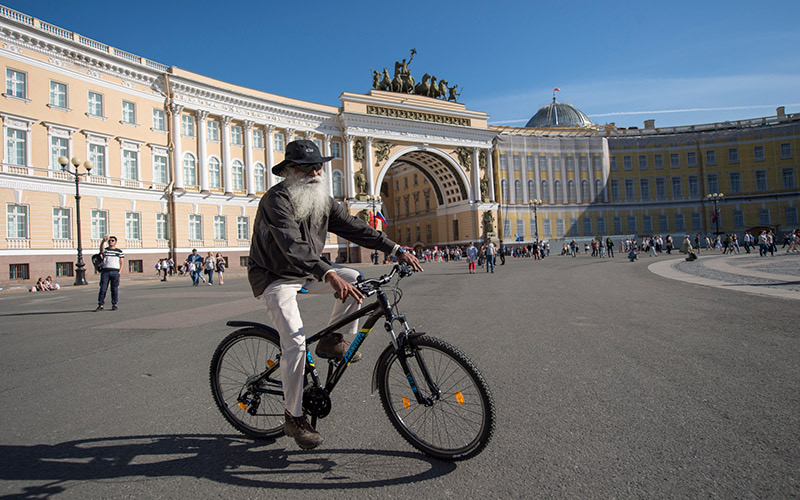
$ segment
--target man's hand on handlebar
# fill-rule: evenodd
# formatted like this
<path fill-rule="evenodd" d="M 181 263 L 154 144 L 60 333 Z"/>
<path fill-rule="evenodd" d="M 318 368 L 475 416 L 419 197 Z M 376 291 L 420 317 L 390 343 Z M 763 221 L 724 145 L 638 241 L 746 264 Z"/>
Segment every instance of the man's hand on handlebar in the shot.
<path fill-rule="evenodd" d="M 420 265 L 419 260 L 414 255 L 409 252 L 406 252 L 401 254 L 398 258 L 398 263 L 404 263 L 410 266 L 414 271 L 425 272 Z"/>
<path fill-rule="evenodd" d="M 364 296 L 355 286 L 342 278 L 335 272 L 330 272 L 325 275 L 325 281 L 329 283 L 334 290 L 337 297 L 344 303 L 348 297 L 352 297 L 360 304 L 362 303 Z"/>

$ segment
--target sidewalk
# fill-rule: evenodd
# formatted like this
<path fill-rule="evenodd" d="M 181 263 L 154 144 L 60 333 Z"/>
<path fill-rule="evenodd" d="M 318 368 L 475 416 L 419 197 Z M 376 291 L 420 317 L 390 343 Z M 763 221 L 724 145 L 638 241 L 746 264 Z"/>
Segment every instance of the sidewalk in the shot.
<path fill-rule="evenodd" d="M 800 254 L 789 254 L 780 250 L 773 256 L 760 257 L 757 253 L 729 255 L 723 255 L 716 252 L 700 255 L 697 261 L 687 262 L 683 258 L 660 261 L 650 265 L 648 269 L 652 272 L 663 277 L 700 285 L 756 294 L 796 300 L 800 300 Z"/>

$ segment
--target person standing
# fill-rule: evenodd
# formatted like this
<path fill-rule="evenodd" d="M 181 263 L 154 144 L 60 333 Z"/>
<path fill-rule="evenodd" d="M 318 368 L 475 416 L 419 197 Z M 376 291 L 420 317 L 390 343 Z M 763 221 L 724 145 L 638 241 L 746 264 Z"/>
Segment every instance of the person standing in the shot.
<path fill-rule="evenodd" d="M 613 258 L 614 256 L 614 246 L 613 242 L 609 236 L 606 241 L 606 245 L 608 252 L 609 258 Z"/>
<path fill-rule="evenodd" d="M 101 273 L 100 287 L 98 297 L 98 305 L 94 312 L 103 310 L 106 295 L 109 285 L 111 286 L 111 292 L 112 310 L 118 310 L 118 290 L 120 278 L 120 271 L 124 259 L 124 255 L 122 251 L 116 247 L 117 239 L 115 236 L 104 236 L 100 244 L 99 251 L 103 259 L 103 265 Z"/>
<path fill-rule="evenodd" d="M 186 263 L 194 286 L 199 286 L 199 280 L 202 270 L 202 266 L 203 260 L 202 256 L 198 253 L 197 249 L 193 249 L 191 254 L 188 257 Z"/>
<path fill-rule="evenodd" d="M 218 277 L 218 281 L 219 285 L 223 285 L 224 283 L 223 277 L 225 265 L 226 264 L 225 259 L 220 255 L 222 254 L 218 252 L 216 255 L 216 270 Z"/>
<path fill-rule="evenodd" d="M 500 266 L 501 265 L 505 265 L 505 261 L 506 247 L 504 244 L 503 240 L 499 240 L 499 255 L 501 262 Z"/>
<path fill-rule="evenodd" d="M 208 277 L 208 286 L 213 286 L 213 274 L 216 267 L 216 260 L 213 255 L 211 251 L 209 251 L 206 258 L 204 260 L 204 272 Z"/>
<path fill-rule="evenodd" d="M 496 254 L 496 249 L 495 245 L 491 240 L 491 238 L 487 238 L 486 242 L 481 249 L 481 253 L 485 256 L 486 262 L 486 272 L 494 273 L 495 262 Z"/>
<path fill-rule="evenodd" d="M 478 256 L 478 249 L 474 246 L 474 242 L 470 242 L 469 246 L 466 252 L 468 264 L 469 274 L 475 274 L 476 270 L 476 263 Z"/>

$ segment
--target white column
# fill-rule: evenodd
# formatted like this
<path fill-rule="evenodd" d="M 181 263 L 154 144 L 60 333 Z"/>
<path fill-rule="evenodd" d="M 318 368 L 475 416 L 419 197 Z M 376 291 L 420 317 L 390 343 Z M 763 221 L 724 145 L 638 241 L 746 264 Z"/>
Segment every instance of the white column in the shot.
<path fill-rule="evenodd" d="M 473 191 L 472 189 L 473 197 L 472 202 L 481 202 L 480 172 L 479 159 L 480 149 L 477 147 L 473 147 L 473 158 L 472 165 L 473 173 L 472 177 Z"/>
<path fill-rule="evenodd" d="M 610 171 L 610 154 L 608 142 L 608 138 L 602 138 L 602 168 L 601 172 L 602 176 L 602 183 L 604 194 L 604 201 L 607 202 L 609 201 L 608 176 Z"/>
<path fill-rule="evenodd" d="M 374 182 L 374 177 L 372 159 L 373 161 L 372 148 L 373 137 L 366 137 L 366 142 L 364 168 L 368 184 L 367 191 L 368 195 L 376 196 L 379 194 L 377 189 L 375 189 Z"/>
<path fill-rule="evenodd" d="M 529 197 L 527 185 L 527 155 L 524 150 L 521 156 L 521 171 L 522 183 L 523 203 L 527 205 L 529 201 Z"/>
<path fill-rule="evenodd" d="M 284 150 L 286 146 L 287 145 L 293 141 L 295 130 L 296 129 L 286 128 L 284 132 L 285 136 L 284 139 Z"/>
<path fill-rule="evenodd" d="M 541 179 L 539 162 L 539 158 L 536 156 L 534 156 L 534 172 L 535 186 L 536 198 L 542 200 L 541 185 Z"/>
<path fill-rule="evenodd" d="M 181 114 L 184 108 L 183 106 L 171 104 L 170 108 L 172 119 L 172 123 L 171 132 L 173 136 L 173 176 L 175 189 L 184 189 L 184 181 L 181 144 Z"/>
<path fill-rule="evenodd" d="M 207 111 L 197 110 L 196 115 L 198 126 L 198 158 L 197 165 L 199 176 L 200 191 L 204 193 L 209 192 L 209 178 L 207 164 L 207 118 L 209 114 Z"/>
<path fill-rule="evenodd" d="M 567 194 L 567 181 L 568 181 L 566 173 L 566 163 L 565 161 L 566 157 L 562 155 L 558 158 L 560 158 L 560 166 L 561 178 L 562 186 L 561 184 L 562 194 L 562 203 L 566 204 L 569 200 Z"/>
<path fill-rule="evenodd" d="M 548 199 L 550 204 L 555 203 L 554 190 L 554 183 L 555 179 L 553 177 L 552 156 L 546 159 L 548 176 Z"/>
<path fill-rule="evenodd" d="M 346 185 L 347 194 L 347 198 L 353 199 L 356 196 L 355 189 L 353 163 L 354 162 L 353 155 L 353 136 L 345 134 L 344 139 L 346 143 L 346 159 L 345 163 L 346 167 L 346 172 L 344 180 Z"/>
<path fill-rule="evenodd" d="M 590 151 L 587 156 L 588 164 L 588 181 L 589 183 L 590 199 L 589 201 L 590 203 L 597 198 L 596 197 L 594 182 L 593 165 L 593 157 Z"/>
<path fill-rule="evenodd" d="M 243 128 L 245 151 L 244 149 L 245 157 L 246 187 L 246 194 L 249 196 L 255 196 L 254 182 L 253 148 L 252 133 L 254 122 L 250 120 L 245 120 L 243 123 Z"/>
<path fill-rule="evenodd" d="M 266 168 L 267 172 L 267 191 L 277 182 L 275 176 L 272 172 L 272 168 L 274 165 L 274 139 L 273 135 L 275 130 L 275 125 L 267 125 L 265 128 L 265 138 L 266 144 L 265 144 L 267 155 L 267 164 Z"/>
<path fill-rule="evenodd" d="M 230 146 L 230 125 L 232 121 L 232 117 L 228 116 L 222 116 L 220 119 L 222 131 L 221 129 L 223 172 L 223 185 L 225 194 L 233 194 Z"/>
<path fill-rule="evenodd" d="M 512 204 L 516 203 L 516 196 L 514 182 L 515 184 L 516 178 L 513 163 L 513 151 L 507 152 L 507 161 L 506 165 L 507 169 L 507 175 L 508 197 L 505 203 Z"/>
<path fill-rule="evenodd" d="M 493 164 L 493 148 L 487 149 L 487 173 L 489 181 L 489 188 L 490 194 L 489 198 L 491 202 L 496 201 L 494 181 Z"/>
<path fill-rule="evenodd" d="M 328 186 L 329 194 L 332 198 L 333 194 L 332 173 L 332 168 L 331 161 L 327 161 L 325 164 L 325 168 L 326 174 L 328 181 Z M 328 134 L 324 135 L 324 140 L 323 144 L 324 150 L 323 156 L 327 157 L 331 156 L 331 135 Z"/>

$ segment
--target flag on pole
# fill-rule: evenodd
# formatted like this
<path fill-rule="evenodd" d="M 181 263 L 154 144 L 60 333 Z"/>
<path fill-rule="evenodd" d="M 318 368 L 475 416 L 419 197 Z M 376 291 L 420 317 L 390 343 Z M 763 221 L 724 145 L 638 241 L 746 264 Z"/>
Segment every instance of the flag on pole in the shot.
<path fill-rule="evenodd" d="M 553 89 L 553 92 L 559 92 L 560 90 L 560 88 L 557 88 L 557 87 Z"/>
<path fill-rule="evenodd" d="M 388 227 L 389 224 L 388 223 L 384 216 L 382 215 L 380 211 L 377 211 L 375 215 L 375 219 L 376 223 L 379 219 L 381 221 L 384 226 Z"/>
<path fill-rule="evenodd" d="M 714 210 L 712 214 L 712 223 L 716 223 L 719 218 L 720 214 L 720 211 L 718 210 Z"/>

